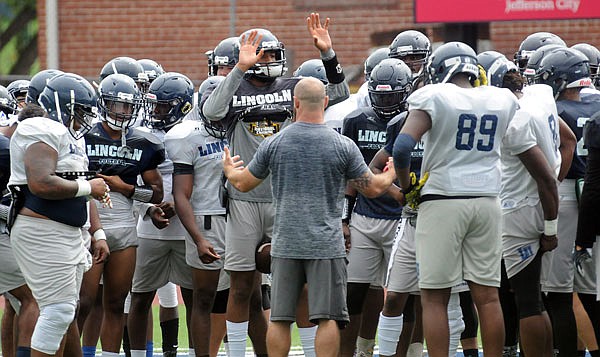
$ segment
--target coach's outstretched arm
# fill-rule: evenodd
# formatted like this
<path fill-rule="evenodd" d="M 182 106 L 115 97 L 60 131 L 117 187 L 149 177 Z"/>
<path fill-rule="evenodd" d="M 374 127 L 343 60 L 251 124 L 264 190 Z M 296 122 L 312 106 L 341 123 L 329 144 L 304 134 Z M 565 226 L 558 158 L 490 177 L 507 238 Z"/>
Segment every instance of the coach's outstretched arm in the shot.
<path fill-rule="evenodd" d="M 362 176 L 348 181 L 349 184 L 367 198 L 373 198 L 385 194 L 396 178 L 396 173 L 394 168 L 393 159 L 389 158 L 384 172 L 379 174 L 375 174 L 370 170 L 366 171 Z"/>

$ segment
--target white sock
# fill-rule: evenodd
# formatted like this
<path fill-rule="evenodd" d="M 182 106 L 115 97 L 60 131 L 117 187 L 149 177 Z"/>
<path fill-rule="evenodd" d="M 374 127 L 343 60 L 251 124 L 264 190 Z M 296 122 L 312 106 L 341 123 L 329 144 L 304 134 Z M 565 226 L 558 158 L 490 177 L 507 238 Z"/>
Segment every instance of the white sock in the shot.
<path fill-rule="evenodd" d="M 188 356 L 191 357 L 196 357 L 194 348 L 189 348 L 188 351 Z"/>
<path fill-rule="evenodd" d="M 248 321 L 237 323 L 229 321 L 226 321 L 227 334 L 228 338 L 228 357 L 245 357 L 246 344 L 248 327 Z"/>
<path fill-rule="evenodd" d="M 110 352 L 104 351 L 102 351 L 102 357 L 119 357 L 119 353 Z M 145 350 L 143 356 L 145 357 Z"/>
<path fill-rule="evenodd" d="M 316 357 L 315 346 L 315 338 L 317 329 L 317 325 L 316 326 L 303 328 L 298 327 L 299 335 L 301 343 L 304 353 L 305 357 Z"/>
<path fill-rule="evenodd" d="M 356 349 L 357 355 L 367 356 L 372 357 L 374 352 L 375 340 L 376 339 L 366 339 L 362 337 L 358 336 L 357 340 Z"/>
<path fill-rule="evenodd" d="M 379 344 L 379 355 L 391 356 L 396 354 L 396 350 L 399 339 L 403 324 L 403 319 L 402 315 L 395 317 L 388 317 L 380 313 L 380 314 L 377 332 Z"/>
<path fill-rule="evenodd" d="M 131 357 L 146 357 L 146 350 L 131 350 Z"/>
<path fill-rule="evenodd" d="M 407 357 L 422 357 L 423 355 L 423 343 L 416 342 L 411 344 L 410 344 L 408 349 L 407 352 Z"/>
<path fill-rule="evenodd" d="M 452 293 L 449 300 L 447 310 L 448 314 L 449 332 L 449 355 L 455 356 L 459 344 L 461 335 L 465 328 L 465 325 L 463 319 L 462 310 L 460 304 L 459 293 Z"/>

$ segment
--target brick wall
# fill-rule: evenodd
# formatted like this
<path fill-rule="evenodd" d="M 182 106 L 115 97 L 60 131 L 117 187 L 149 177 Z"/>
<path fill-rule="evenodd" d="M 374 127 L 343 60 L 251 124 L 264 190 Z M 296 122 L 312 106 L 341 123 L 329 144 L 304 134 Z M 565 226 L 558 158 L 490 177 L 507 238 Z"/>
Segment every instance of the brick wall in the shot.
<path fill-rule="evenodd" d="M 62 70 L 78 73 L 85 76 L 96 77 L 104 63 L 114 57 L 125 55 L 136 58 L 151 58 L 158 61 L 166 70 L 182 72 L 197 81 L 206 77 L 206 60 L 204 52 L 215 47 L 220 40 L 229 36 L 229 1 L 195 0 L 97 0 L 93 1 L 59 0 L 60 66 Z M 318 56 L 306 29 L 305 18 L 312 10 L 332 18 L 330 33 L 342 65 L 361 65 L 372 46 L 388 43 L 395 33 L 411 28 L 419 28 L 430 35 L 442 25 L 413 25 L 413 1 L 405 0 L 270 0 L 237 0 L 236 34 L 253 27 L 269 28 L 285 45 L 293 62 L 287 64 L 292 72 L 302 61 Z M 600 20 L 562 21 L 495 22 L 491 24 L 489 33 L 492 46 L 511 58 L 520 42 L 527 34 L 537 31 L 550 31 L 559 35 L 570 45 L 579 42 L 588 42 L 600 47 Z M 46 58 L 44 0 L 38 0 L 39 36 L 39 51 L 41 67 L 45 68 Z"/>

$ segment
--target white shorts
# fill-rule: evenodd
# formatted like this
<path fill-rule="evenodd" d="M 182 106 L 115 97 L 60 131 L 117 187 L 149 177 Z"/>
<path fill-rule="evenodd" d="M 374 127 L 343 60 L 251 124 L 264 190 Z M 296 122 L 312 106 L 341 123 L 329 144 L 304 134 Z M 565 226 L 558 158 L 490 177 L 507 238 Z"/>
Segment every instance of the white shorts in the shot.
<path fill-rule="evenodd" d="M 351 241 L 351 248 L 347 258 L 349 262 L 347 267 L 349 283 L 369 283 L 379 286 L 383 286 L 384 280 L 391 254 L 395 234 L 400 220 L 392 220 L 373 218 L 353 213 L 350 225 Z"/>
<path fill-rule="evenodd" d="M 92 261 L 91 255 L 84 247 L 80 228 L 74 227 L 50 220 L 18 215 L 11 231 L 11 242 L 16 260 L 34 297 L 40 307 L 52 304 L 65 302 L 74 303 L 78 302 L 83 273 L 91 267 Z"/>
<path fill-rule="evenodd" d="M 503 257 L 505 264 L 508 277 L 511 278 L 533 261 L 540 247 L 539 242 L 540 237 L 543 231 L 543 214 L 541 204 L 534 206 L 524 206 L 514 211 L 503 213 L 502 217 L 503 225 L 502 239 L 503 253 Z"/>

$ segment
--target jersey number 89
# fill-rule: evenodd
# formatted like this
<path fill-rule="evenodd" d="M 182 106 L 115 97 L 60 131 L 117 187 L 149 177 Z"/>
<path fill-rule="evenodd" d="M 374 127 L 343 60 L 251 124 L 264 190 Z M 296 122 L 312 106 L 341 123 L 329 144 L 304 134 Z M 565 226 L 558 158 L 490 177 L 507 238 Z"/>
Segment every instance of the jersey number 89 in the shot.
<path fill-rule="evenodd" d="M 476 149 L 479 151 L 491 151 L 494 146 L 494 139 L 496 131 L 498 119 L 496 115 L 485 114 L 480 118 L 473 114 L 461 114 L 459 117 L 455 148 L 458 150 L 464 150 L 471 151 L 474 147 L 475 139 L 477 139 Z"/>

